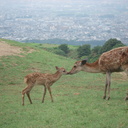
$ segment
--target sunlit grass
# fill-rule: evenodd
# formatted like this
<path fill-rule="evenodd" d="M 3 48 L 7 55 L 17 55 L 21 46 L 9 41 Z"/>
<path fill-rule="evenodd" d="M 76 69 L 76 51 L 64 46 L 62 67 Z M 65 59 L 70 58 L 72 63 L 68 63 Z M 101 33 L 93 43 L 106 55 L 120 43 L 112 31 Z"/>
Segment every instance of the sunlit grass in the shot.
<path fill-rule="evenodd" d="M 54 101 L 54 103 L 51 102 L 50 96 L 48 92 L 46 94 L 45 101 L 42 105 L 43 86 L 37 86 L 32 89 L 31 94 L 30 92 L 33 103 L 32 106 L 26 96 L 25 99 L 25 106 L 21 106 L 21 90 L 26 86 L 23 81 L 24 76 L 31 72 L 39 71 L 40 72 L 46 72 L 53 73 L 56 71 L 54 66 L 65 67 L 69 71 L 75 61 L 70 59 L 53 54 L 36 47 L 36 51 L 26 54 L 25 52 L 24 57 L 8 56 L 0 58 L 0 111 L 0 128 L 128 128 L 128 102 L 124 101 L 124 97 L 126 96 L 126 92 L 128 87 L 128 81 L 120 74 L 113 74 L 112 76 L 111 95 L 111 99 L 108 101 L 102 99 L 104 91 L 105 75 L 101 74 L 94 74 L 82 72 L 78 73 L 74 75 L 68 75 L 62 76 L 60 80 L 58 81 L 51 87 Z M 29 43 L 29 47 L 31 46 Z"/>

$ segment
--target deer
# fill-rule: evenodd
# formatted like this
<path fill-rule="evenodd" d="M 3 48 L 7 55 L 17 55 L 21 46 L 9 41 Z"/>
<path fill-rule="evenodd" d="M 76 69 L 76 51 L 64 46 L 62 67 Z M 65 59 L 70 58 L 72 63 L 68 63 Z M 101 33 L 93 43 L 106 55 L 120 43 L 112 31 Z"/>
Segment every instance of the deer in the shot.
<path fill-rule="evenodd" d="M 30 92 L 35 85 L 43 85 L 44 87 L 44 91 L 42 101 L 42 103 L 44 103 L 44 99 L 46 94 L 47 89 L 48 89 L 51 99 L 52 103 L 53 101 L 53 99 L 51 90 L 51 86 L 58 80 L 59 80 L 62 75 L 66 75 L 67 73 L 65 69 L 63 68 L 58 68 L 57 66 L 55 67 L 57 71 L 53 74 L 46 73 L 42 73 L 36 72 L 29 74 L 24 77 L 24 81 L 27 85 L 27 87 L 22 90 L 22 104 L 24 107 L 24 100 L 25 94 L 26 94 L 30 102 L 31 105 L 32 103 L 32 101 L 30 97 Z"/>
<path fill-rule="evenodd" d="M 93 73 L 101 73 L 106 74 L 106 81 L 104 90 L 104 94 L 103 99 L 109 100 L 110 98 L 110 92 L 111 78 L 111 74 L 114 72 L 120 72 L 124 71 L 128 76 L 128 46 L 123 46 L 125 47 L 119 47 L 103 53 L 101 55 L 96 61 L 92 63 L 88 63 L 86 59 L 80 61 L 76 61 L 73 67 L 72 68 L 67 74 L 71 74 L 70 75 L 77 73 L 81 71 Z M 127 95 L 125 98 L 125 100 L 128 100 L 128 92 Z M 108 96 L 106 96 L 106 94 L 107 92 Z"/>

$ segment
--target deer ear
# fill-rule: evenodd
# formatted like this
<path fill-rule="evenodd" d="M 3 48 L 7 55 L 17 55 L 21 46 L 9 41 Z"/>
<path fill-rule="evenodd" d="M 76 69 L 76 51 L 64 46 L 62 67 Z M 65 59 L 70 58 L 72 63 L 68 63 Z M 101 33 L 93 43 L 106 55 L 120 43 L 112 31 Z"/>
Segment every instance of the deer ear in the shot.
<path fill-rule="evenodd" d="M 60 69 L 58 67 L 58 66 L 55 66 L 56 70 Z"/>
<path fill-rule="evenodd" d="M 82 65 L 86 64 L 87 60 L 82 60 L 81 62 L 81 66 Z"/>

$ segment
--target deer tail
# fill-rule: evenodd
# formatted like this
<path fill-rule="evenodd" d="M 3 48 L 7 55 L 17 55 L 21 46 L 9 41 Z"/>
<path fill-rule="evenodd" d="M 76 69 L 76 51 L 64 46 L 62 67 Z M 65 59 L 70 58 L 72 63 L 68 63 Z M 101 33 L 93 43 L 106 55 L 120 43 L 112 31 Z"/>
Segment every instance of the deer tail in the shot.
<path fill-rule="evenodd" d="M 24 79 L 24 83 L 27 83 L 28 82 L 28 78 L 26 76 Z"/>

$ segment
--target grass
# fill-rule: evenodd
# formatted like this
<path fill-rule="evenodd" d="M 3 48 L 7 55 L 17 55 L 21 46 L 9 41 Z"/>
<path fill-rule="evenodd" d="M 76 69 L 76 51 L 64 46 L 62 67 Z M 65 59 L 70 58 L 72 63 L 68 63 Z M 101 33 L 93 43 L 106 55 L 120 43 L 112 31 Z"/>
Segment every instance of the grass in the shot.
<path fill-rule="evenodd" d="M 33 103 L 31 106 L 26 96 L 25 98 L 25 106 L 21 106 L 21 90 L 26 86 L 23 82 L 24 76 L 29 73 L 34 71 L 54 73 L 55 71 L 55 66 L 64 67 L 69 71 L 75 61 L 75 60 L 70 59 L 56 55 L 40 49 L 32 44 L 23 44 L 22 48 L 23 47 L 31 47 L 36 50 L 31 53 L 22 53 L 24 57 L 8 56 L 0 58 L 0 120 L 0 128 L 128 128 L 128 103 L 122 99 L 126 96 L 127 84 L 127 80 L 125 80 L 121 74 L 112 74 L 111 99 L 108 101 L 102 99 L 104 89 L 105 75 L 99 74 L 94 74 L 82 72 L 74 75 L 68 75 L 64 76 L 51 87 L 54 101 L 54 103 L 52 103 L 48 92 L 47 92 L 44 104 L 41 103 L 43 90 L 43 87 L 41 86 L 34 87 L 31 92 L 31 96 Z"/>

